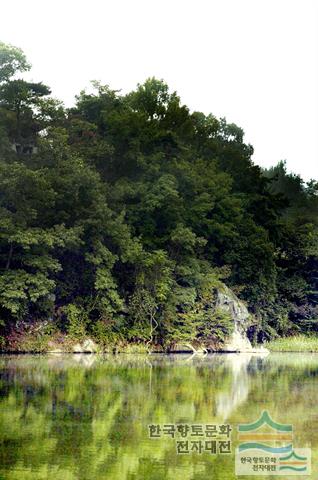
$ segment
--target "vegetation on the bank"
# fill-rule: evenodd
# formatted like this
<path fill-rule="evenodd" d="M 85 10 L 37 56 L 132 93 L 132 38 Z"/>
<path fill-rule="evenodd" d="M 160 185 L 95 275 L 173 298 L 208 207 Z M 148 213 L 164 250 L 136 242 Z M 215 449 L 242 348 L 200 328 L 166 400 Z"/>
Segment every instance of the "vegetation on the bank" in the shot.
<path fill-rule="evenodd" d="M 313 335 L 298 335 L 278 338 L 270 342 L 266 345 L 269 350 L 275 352 L 314 352 L 318 353 L 318 337 Z"/>
<path fill-rule="evenodd" d="M 214 291 L 225 282 L 246 301 L 254 316 L 249 335 L 259 341 L 300 332 L 317 332 L 317 268 L 318 186 L 316 181 L 304 183 L 299 176 L 287 173 L 284 162 L 265 172 L 251 162 L 252 147 L 244 143 L 243 131 L 238 127 L 214 116 L 190 111 L 162 80 L 150 79 L 126 95 L 94 82 L 94 93 L 80 92 L 73 108 L 65 109 L 60 102 L 52 98 L 46 85 L 24 80 L 18 76 L 30 68 L 22 50 L 0 43 L 0 333 L 3 349 L 8 339 L 35 322 L 48 322 L 51 328 L 78 340 L 88 335 L 104 345 L 120 342 L 170 345 L 180 341 L 223 341 L 231 328 L 231 321 L 214 307 Z"/>

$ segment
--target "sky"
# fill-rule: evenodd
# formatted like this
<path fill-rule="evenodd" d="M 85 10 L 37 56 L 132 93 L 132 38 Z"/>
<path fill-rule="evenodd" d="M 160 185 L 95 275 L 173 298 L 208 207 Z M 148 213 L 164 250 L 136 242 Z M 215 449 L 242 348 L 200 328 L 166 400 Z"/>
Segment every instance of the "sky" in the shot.
<path fill-rule="evenodd" d="M 53 95 L 71 106 L 75 95 L 89 86 L 91 80 L 98 80 L 124 93 L 134 89 L 137 84 L 152 76 L 165 80 L 191 110 L 214 114 L 240 126 L 245 131 L 245 141 L 254 147 L 253 161 L 266 168 L 286 159 L 288 171 L 301 174 L 304 179 L 318 178 L 318 0 L 58 0 L 0 0 L 0 40 L 22 48 L 33 66 L 28 78 L 44 82 L 51 87 Z"/>

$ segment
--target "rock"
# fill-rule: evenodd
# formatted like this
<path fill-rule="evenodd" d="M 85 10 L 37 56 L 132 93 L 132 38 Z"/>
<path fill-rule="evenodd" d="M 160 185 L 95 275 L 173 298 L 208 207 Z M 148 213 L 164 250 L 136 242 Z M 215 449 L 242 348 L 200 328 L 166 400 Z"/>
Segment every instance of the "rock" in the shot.
<path fill-rule="evenodd" d="M 65 353 L 64 352 L 61 348 L 59 348 L 57 343 L 53 341 L 49 341 L 48 344 L 48 353 L 59 354 Z"/>
<path fill-rule="evenodd" d="M 78 343 L 73 346 L 73 353 L 97 353 L 99 350 L 98 345 L 91 339 L 89 338 L 85 340 L 80 344 Z"/>
<path fill-rule="evenodd" d="M 48 351 L 48 353 L 53 354 L 62 354 L 65 352 L 61 349 L 57 348 L 53 348 L 53 349 Z"/>
<path fill-rule="evenodd" d="M 206 353 L 206 351 L 204 348 L 200 347 L 194 347 L 192 344 L 188 343 L 178 343 L 174 345 L 173 346 L 169 351 L 173 353 L 192 353 L 199 354 Z"/>
<path fill-rule="evenodd" d="M 221 309 L 229 313 L 234 321 L 238 329 L 241 333 L 245 332 L 249 322 L 250 314 L 246 306 L 235 294 L 231 289 L 225 285 L 220 289 L 216 290 L 216 307 Z"/>
<path fill-rule="evenodd" d="M 78 343 L 74 345 L 73 348 L 73 352 L 76 353 L 83 353 L 83 351 L 82 346 Z"/>
<path fill-rule="evenodd" d="M 229 352 L 242 352 L 251 353 L 253 352 L 253 348 L 249 340 L 246 335 L 244 335 L 235 329 L 234 331 L 230 337 L 225 343 L 222 348 L 222 351 Z"/>
<path fill-rule="evenodd" d="M 231 352 L 251 352 L 255 351 L 252 346 L 247 336 L 246 332 L 249 324 L 250 314 L 246 306 L 234 293 L 234 292 L 224 285 L 223 289 L 218 289 L 216 293 L 216 308 L 219 308 L 230 314 L 234 324 L 234 330 L 228 341 L 222 346 L 222 351 Z"/>
<path fill-rule="evenodd" d="M 188 344 L 178 343 L 172 346 L 169 351 L 177 353 L 177 352 L 182 353 L 186 353 L 190 352 L 193 353 L 194 349 L 192 346 L 187 343 Z"/>
<path fill-rule="evenodd" d="M 85 353 L 97 353 L 99 349 L 98 350 L 98 345 L 91 339 L 87 339 L 83 342 L 82 347 L 82 351 Z"/>

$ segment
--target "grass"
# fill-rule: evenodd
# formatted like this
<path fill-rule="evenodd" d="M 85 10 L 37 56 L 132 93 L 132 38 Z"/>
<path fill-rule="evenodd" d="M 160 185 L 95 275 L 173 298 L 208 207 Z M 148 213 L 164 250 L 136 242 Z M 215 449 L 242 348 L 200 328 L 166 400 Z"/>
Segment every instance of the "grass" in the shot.
<path fill-rule="evenodd" d="M 298 336 L 285 337 L 276 339 L 266 344 L 266 346 L 270 351 L 275 352 L 318 352 L 318 336 L 296 335 Z"/>

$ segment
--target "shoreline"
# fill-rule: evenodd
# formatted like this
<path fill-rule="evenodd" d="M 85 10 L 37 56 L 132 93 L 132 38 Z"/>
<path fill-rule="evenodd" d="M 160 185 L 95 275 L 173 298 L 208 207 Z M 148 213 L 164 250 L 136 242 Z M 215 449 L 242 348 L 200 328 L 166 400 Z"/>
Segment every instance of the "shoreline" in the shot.
<path fill-rule="evenodd" d="M 3 342 L 0 349 L 0 355 L 5 354 L 9 355 L 28 354 L 115 354 L 191 354 L 200 356 L 210 354 L 218 353 L 222 354 L 231 353 L 264 354 L 284 352 L 289 353 L 294 353 L 298 352 L 303 353 L 318 353 L 318 336 L 308 335 L 298 335 L 286 337 L 281 337 L 266 343 L 253 345 L 235 343 L 230 345 L 222 342 L 207 345 L 187 342 L 181 342 L 163 346 L 155 343 L 150 344 L 146 342 L 137 341 L 133 342 L 124 341 L 115 343 L 100 343 L 93 337 L 84 337 L 80 338 L 70 337 L 66 335 L 55 336 L 38 334 L 36 335 L 22 335 L 16 338 L 12 342 L 12 339 L 3 337 Z"/>

